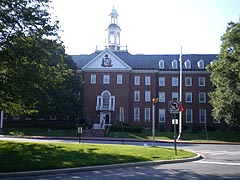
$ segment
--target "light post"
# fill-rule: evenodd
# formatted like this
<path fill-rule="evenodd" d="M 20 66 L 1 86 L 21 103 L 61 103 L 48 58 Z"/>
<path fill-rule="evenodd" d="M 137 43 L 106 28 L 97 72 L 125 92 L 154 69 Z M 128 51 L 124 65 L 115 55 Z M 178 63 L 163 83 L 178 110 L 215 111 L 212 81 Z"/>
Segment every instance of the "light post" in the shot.
<path fill-rule="evenodd" d="M 153 102 L 152 105 L 152 146 L 155 146 L 155 104 L 160 101 L 159 100 L 158 98 L 153 98 L 152 101 Z"/>

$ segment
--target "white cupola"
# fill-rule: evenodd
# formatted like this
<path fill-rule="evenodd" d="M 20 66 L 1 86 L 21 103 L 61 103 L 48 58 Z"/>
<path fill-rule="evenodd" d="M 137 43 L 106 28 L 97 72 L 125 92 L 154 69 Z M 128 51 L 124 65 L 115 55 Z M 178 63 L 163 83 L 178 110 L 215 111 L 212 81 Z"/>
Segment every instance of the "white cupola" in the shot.
<path fill-rule="evenodd" d="M 112 11 L 109 16 L 111 17 L 110 25 L 109 25 L 107 29 L 108 33 L 107 44 L 108 48 L 112 50 L 120 50 L 120 35 L 121 29 L 118 25 L 118 14 L 116 10 L 115 8 L 114 10 L 114 6 L 112 10 Z"/>

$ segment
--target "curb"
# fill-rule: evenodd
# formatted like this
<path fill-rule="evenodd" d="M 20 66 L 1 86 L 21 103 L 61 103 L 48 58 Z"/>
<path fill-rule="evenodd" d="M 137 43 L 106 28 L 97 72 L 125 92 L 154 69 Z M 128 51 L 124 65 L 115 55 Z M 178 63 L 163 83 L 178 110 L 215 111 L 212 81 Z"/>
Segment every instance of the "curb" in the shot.
<path fill-rule="evenodd" d="M 81 167 L 72 168 L 58 169 L 47 170 L 31 171 L 16 172 L 4 173 L 0 173 L 0 179 L 3 178 L 7 178 L 24 177 L 31 176 L 50 175 L 56 174 L 71 173 L 79 172 L 94 171 L 111 169 L 124 168 L 128 167 L 145 166 L 151 166 L 165 164 L 179 163 L 195 161 L 203 159 L 203 157 L 199 154 L 197 154 L 197 156 L 190 158 L 180 159 L 170 160 L 150 161 L 145 162 L 127 163 L 118 164 L 106 165 L 93 166 Z"/>

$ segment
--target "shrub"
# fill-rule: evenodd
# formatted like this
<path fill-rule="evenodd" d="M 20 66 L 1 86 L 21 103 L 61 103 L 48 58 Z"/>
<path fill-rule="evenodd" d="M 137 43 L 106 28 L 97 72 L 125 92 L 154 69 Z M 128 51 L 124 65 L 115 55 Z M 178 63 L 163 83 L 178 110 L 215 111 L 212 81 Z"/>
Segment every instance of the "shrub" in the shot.
<path fill-rule="evenodd" d="M 139 126 L 131 126 L 124 124 L 123 127 L 123 131 L 126 132 L 143 133 L 142 132 L 143 129 Z M 120 132 L 122 131 L 122 125 L 112 125 L 111 130 L 111 131 L 115 131 Z"/>

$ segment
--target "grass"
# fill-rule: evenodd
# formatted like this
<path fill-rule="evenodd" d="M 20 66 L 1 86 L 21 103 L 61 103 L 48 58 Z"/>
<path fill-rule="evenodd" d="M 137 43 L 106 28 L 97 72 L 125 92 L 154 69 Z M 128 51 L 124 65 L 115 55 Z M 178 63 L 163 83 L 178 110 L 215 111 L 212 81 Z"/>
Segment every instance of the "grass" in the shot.
<path fill-rule="evenodd" d="M 63 168 L 80 167 L 87 166 L 102 165 L 122 163 L 137 162 L 159 160 L 167 160 L 184 158 L 196 156 L 194 153 L 182 150 L 178 150 L 178 154 L 176 156 L 173 149 L 156 147 L 128 146 L 130 145 L 107 145 L 87 144 L 65 143 L 28 143 L 8 141 L 0 141 L 0 172 L 7 172 L 26 171 L 35 170 L 50 169 Z"/>
<path fill-rule="evenodd" d="M 204 131 L 199 131 L 198 133 L 194 133 L 187 131 L 183 131 L 183 132 L 182 136 L 183 140 L 202 142 L 211 141 L 217 141 L 236 142 L 240 142 L 240 132 L 225 132 L 209 131 L 208 134 L 208 140 L 206 134 Z M 77 130 L 54 130 L 48 131 L 48 129 L 38 128 L 4 128 L 4 130 L 3 134 L 19 136 L 55 136 L 76 137 L 77 135 Z M 123 132 L 123 134 L 120 132 L 113 131 L 107 136 L 109 137 L 120 138 L 124 138 L 145 139 L 152 139 L 152 134 L 151 130 L 145 130 L 141 133 L 137 133 Z M 158 140 L 172 140 L 173 138 L 173 132 L 156 130 L 156 135 L 155 139 Z"/>
<path fill-rule="evenodd" d="M 207 134 L 209 136 L 206 136 L 206 133 L 207 132 L 201 131 L 197 133 L 187 132 L 183 132 L 182 137 L 183 140 L 186 140 L 196 142 L 218 141 L 221 142 L 225 141 L 226 142 L 240 142 L 240 132 L 217 132 L 209 131 Z M 141 133 L 137 133 L 123 132 L 124 133 L 118 132 L 112 132 L 108 135 L 111 137 L 120 138 L 127 138 L 146 139 L 152 139 L 152 134 L 151 130 L 145 130 Z M 155 134 L 155 139 L 158 140 L 172 140 L 174 135 L 173 132 L 165 132 L 156 131 Z"/>

